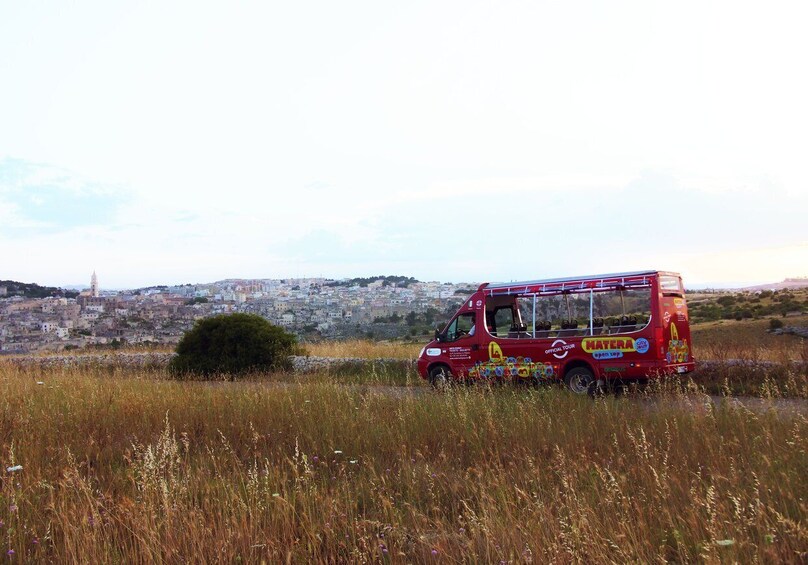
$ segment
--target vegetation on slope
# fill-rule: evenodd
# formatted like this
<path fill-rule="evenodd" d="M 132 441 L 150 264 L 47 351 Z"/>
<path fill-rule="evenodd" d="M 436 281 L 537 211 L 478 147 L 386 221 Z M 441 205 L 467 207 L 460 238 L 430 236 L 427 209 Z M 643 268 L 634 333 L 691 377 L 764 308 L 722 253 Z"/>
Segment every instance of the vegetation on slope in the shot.
<path fill-rule="evenodd" d="M 0 280 L 0 287 L 5 287 L 7 292 L 7 296 L 20 296 L 26 298 L 39 298 L 56 297 L 75 298 L 80 293 L 55 287 L 41 286 L 35 283 L 25 283 L 8 280 Z"/>
<path fill-rule="evenodd" d="M 688 295 L 688 309 L 693 323 L 723 320 L 732 320 L 755 319 L 767 316 L 785 317 L 791 314 L 797 314 L 801 312 L 808 312 L 808 288 L 798 288 L 800 289 L 768 290 L 757 292 L 695 292 Z"/>

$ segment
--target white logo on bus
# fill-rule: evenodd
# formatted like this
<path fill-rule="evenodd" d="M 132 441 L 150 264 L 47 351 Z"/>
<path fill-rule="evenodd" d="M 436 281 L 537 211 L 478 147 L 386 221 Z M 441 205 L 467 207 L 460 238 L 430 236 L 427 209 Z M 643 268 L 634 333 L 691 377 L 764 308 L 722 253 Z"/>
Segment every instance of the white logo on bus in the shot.
<path fill-rule="evenodd" d="M 567 356 L 568 351 L 575 348 L 575 344 L 567 344 L 563 339 L 557 339 L 552 343 L 552 347 L 546 350 L 545 349 L 545 354 L 551 354 L 558 359 L 562 359 Z"/>

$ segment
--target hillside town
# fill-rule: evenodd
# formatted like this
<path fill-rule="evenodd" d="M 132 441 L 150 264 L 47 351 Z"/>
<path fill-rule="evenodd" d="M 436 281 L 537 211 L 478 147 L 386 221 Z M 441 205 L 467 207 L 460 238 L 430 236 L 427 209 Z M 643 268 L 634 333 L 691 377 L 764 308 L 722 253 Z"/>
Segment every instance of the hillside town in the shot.
<path fill-rule="evenodd" d="M 243 280 L 235 279 L 206 284 L 155 287 L 126 291 L 105 291 L 100 288 L 97 275 L 93 272 L 90 287 L 78 293 L 32 298 L 0 285 L 0 355 L 76 349 L 92 346 L 110 346 L 146 344 L 175 344 L 197 319 L 221 313 L 243 312 L 257 314 L 305 339 L 331 339 L 360 336 L 365 337 L 389 338 L 426 333 L 433 324 L 451 314 L 476 285 L 418 281 L 404 277 L 382 277 L 336 280 L 321 278 Z"/>

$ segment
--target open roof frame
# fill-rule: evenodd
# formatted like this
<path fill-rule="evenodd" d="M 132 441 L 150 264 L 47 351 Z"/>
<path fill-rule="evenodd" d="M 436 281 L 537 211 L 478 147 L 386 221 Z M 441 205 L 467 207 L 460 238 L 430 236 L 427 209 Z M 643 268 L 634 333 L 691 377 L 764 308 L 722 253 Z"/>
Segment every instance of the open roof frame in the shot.
<path fill-rule="evenodd" d="M 517 282 L 484 284 L 479 288 L 488 296 L 519 295 L 547 295 L 570 294 L 589 292 L 598 292 L 619 289 L 645 287 L 650 286 L 653 279 L 661 274 L 678 276 L 678 273 L 649 270 L 575 277 L 570 277 Z"/>

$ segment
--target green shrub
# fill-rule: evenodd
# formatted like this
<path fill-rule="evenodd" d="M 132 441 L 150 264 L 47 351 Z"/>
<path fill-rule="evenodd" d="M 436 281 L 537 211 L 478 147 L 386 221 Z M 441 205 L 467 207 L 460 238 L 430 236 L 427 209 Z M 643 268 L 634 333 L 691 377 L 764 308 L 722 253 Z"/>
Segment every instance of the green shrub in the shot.
<path fill-rule="evenodd" d="M 730 306 L 736 303 L 736 297 L 732 295 L 726 295 L 718 298 L 717 301 L 721 306 Z"/>
<path fill-rule="evenodd" d="M 169 371 L 173 376 L 227 374 L 232 376 L 260 370 L 269 370 L 289 368 L 289 355 L 294 353 L 296 345 L 296 337 L 257 315 L 237 313 L 218 315 L 197 321 L 193 328 L 185 334 L 177 346 L 176 355 L 169 364 Z"/>
<path fill-rule="evenodd" d="M 773 318 L 769 320 L 769 323 L 770 329 L 774 330 L 777 329 L 782 328 L 784 324 L 783 323 L 780 319 Z"/>

